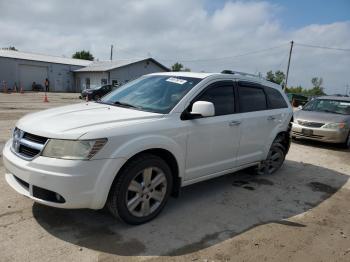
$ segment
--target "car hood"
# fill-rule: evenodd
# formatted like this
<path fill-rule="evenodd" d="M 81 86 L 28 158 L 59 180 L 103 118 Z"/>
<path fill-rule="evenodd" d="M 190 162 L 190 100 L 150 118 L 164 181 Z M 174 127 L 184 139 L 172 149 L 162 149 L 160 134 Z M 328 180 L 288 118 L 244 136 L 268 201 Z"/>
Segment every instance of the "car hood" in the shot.
<path fill-rule="evenodd" d="M 92 89 L 85 89 L 81 92 L 84 93 L 92 93 L 95 91 Z"/>
<path fill-rule="evenodd" d="M 153 113 L 114 106 L 92 102 L 82 103 L 50 109 L 27 115 L 18 121 L 16 126 L 26 132 L 50 138 L 73 139 L 77 139 L 83 135 L 91 131 L 102 130 L 108 128 L 114 127 L 117 125 L 134 124 L 146 121 L 151 121 L 162 117 L 162 114 Z"/>
<path fill-rule="evenodd" d="M 335 114 L 323 112 L 307 111 L 303 110 L 299 110 L 299 111 L 294 112 L 294 119 L 297 120 L 303 120 L 312 122 L 323 123 L 333 123 L 348 122 L 350 117 L 345 115 Z"/>

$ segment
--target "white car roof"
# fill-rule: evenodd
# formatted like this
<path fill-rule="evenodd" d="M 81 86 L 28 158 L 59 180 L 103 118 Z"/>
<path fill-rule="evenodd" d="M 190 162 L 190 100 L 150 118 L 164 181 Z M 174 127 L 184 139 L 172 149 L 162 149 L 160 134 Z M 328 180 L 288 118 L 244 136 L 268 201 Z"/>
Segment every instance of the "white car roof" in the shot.
<path fill-rule="evenodd" d="M 243 81 L 248 81 L 262 84 L 266 86 L 273 87 L 279 89 L 283 89 L 280 85 L 273 83 L 269 81 L 264 78 L 256 76 L 240 74 L 238 73 L 233 74 L 221 73 L 217 73 L 187 72 L 179 71 L 181 72 L 163 72 L 148 74 L 151 75 L 158 75 L 171 76 L 186 77 L 190 77 L 202 79 L 212 76 L 219 76 L 227 78 L 237 79 Z"/>
<path fill-rule="evenodd" d="M 163 72 L 148 74 L 151 75 L 159 75 L 172 76 L 189 77 L 204 79 L 205 78 L 212 75 L 217 75 L 220 73 L 206 73 L 190 72 L 186 72 L 180 71 L 182 72 Z"/>

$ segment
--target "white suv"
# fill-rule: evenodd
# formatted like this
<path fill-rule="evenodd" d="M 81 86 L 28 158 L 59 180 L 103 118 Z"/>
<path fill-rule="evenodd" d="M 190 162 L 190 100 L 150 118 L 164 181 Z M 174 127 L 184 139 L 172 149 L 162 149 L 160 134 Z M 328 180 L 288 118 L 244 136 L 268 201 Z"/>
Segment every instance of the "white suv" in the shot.
<path fill-rule="evenodd" d="M 6 169 L 6 180 L 16 191 L 42 204 L 65 208 L 83 208 L 100 209 L 107 205 L 112 214 L 131 224 L 139 224 L 151 220 L 161 211 L 170 195 L 177 195 L 181 187 L 249 167 L 255 167 L 259 173 L 274 173 L 282 164 L 290 146 L 290 123 L 293 115 L 291 107 L 281 87 L 258 77 L 226 70 L 225 73 L 191 73 L 179 72 L 150 74 L 135 80 L 110 93 L 97 102 L 87 102 L 47 110 L 27 115 L 18 121 L 12 137 L 4 147 L 3 158 Z"/>

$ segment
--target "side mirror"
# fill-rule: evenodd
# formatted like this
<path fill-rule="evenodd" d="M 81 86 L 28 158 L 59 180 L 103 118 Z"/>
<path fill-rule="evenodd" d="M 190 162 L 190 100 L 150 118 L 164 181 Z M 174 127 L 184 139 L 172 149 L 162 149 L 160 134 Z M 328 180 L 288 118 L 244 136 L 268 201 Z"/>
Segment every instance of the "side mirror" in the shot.
<path fill-rule="evenodd" d="M 192 106 L 192 110 L 190 114 L 193 115 L 198 115 L 203 117 L 207 117 L 214 116 L 215 114 L 215 108 L 213 104 L 213 103 L 205 101 L 196 101 Z"/>

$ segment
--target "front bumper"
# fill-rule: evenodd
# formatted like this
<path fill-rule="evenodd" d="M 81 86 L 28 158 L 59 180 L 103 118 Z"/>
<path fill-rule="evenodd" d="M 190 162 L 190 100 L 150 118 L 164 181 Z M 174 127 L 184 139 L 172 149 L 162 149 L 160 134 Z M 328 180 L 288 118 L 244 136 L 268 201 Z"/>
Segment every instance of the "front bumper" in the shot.
<path fill-rule="evenodd" d="M 303 126 L 296 123 L 293 123 L 292 128 L 292 136 L 298 138 L 302 138 L 306 139 L 326 142 L 331 143 L 342 143 L 346 142 L 348 134 L 349 134 L 349 129 L 337 129 L 339 130 L 333 129 L 321 128 L 309 127 Z"/>
<path fill-rule="evenodd" d="M 116 174 L 125 161 L 123 158 L 94 160 L 86 161 L 57 159 L 44 157 L 40 156 L 30 161 L 25 160 L 15 155 L 10 149 L 12 140 L 8 141 L 3 150 L 3 158 L 5 169 L 5 176 L 6 180 L 11 187 L 19 193 L 28 197 L 39 203 L 51 206 L 65 208 L 84 208 L 99 209 L 103 207 L 108 196 L 109 190 Z M 49 197 L 43 197 L 43 194 L 35 194 L 37 188 L 41 189 L 60 195 L 64 200 L 64 202 L 58 202 Z"/>

